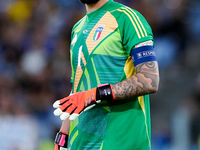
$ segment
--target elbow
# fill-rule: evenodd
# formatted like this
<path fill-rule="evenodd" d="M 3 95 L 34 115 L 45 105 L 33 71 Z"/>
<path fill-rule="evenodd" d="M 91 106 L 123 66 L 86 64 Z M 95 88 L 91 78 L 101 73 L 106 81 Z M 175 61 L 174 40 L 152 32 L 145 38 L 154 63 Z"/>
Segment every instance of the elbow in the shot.
<path fill-rule="evenodd" d="M 153 87 L 149 89 L 147 94 L 153 94 L 157 92 L 158 91 L 158 87 Z"/>
<path fill-rule="evenodd" d="M 158 87 L 152 87 L 148 89 L 146 94 L 153 94 L 157 92 L 158 91 Z"/>
<path fill-rule="evenodd" d="M 152 87 L 152 93 L 156 93 L 158 91 L 159 87 L 159 81 L 160 81 L 159 77 L 158 77 L 155 83 L 154 87 Z"/>
<path fill-rule="evenodd" d="M 153 87 L 151 91 L 153 92 L 151 92 L 152 94 L 157 92 L 158 91 L 158 87 L 154 87 L 154 89 Z"/>
<path fill-rule="evenodd" d="M 159 76 L 155 81 L 154 79 L 154 84 L 150 87 L 149 91 L 151 92 L 149 93 L 153 93 L 152 94 L 157 92 L 159 88 L 159 80 L 160 82 Z"/>

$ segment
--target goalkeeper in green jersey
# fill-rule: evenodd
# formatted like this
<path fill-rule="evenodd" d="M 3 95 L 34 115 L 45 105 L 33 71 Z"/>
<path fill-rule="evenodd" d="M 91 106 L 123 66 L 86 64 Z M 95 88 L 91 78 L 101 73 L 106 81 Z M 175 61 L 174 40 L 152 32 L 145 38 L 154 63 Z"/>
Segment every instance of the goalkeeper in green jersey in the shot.
<path fill-rule="evenodd" d="M 71 95 L 55 102 L 53 106 L 55 109 L 54 114 L 60 117 L 63 122 L 62 126 L 55 139 L 55 150 L 137 150 L 151 150 L 151 133 L 150 110 L 149 94 L 154 93 L 158 90 L 159 78 L 158 64 L 156 60 L 156 55 L 154 49 L 154 45 L 153 36 L 151 28 L 144 17 L 137 11 L 112 0 L 80 0 L 86 7 L 87 14 L 79 21 L 75 24 L 72 30 L 70 50 L 72 71 L 71 82 L 73 83 Z"/>

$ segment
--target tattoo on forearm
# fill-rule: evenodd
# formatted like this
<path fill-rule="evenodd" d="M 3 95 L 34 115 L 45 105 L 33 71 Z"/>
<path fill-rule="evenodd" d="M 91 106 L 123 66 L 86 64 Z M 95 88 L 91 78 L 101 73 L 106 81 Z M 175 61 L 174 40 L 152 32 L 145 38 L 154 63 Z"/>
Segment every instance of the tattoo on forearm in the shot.
<path fill-rule="evenodd" d="M 139 96 L 156 92 L 158 88 L 159 78 L 158 65 L 156 61 L 152 61 L 150 62 L 141 63 L 135 67 L 136 75 L 134 75 L 131 77 L 119 83 L 113 85 L 113 91 L 115 95 L 116 99 L 121 99 L 128 98 L 132 97 Z"/>

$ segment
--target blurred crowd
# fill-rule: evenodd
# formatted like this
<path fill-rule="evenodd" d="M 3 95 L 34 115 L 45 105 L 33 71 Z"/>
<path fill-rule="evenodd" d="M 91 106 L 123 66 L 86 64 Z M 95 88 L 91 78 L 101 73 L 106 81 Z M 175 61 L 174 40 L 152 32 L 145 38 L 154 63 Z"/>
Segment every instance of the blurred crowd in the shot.
<path fill-rule="evenodd" d="M 71 39 L 71 30 L 74 24 L 85 15 L 85 7 L 77 0 L 1 0 L 0 3 L 0 149 L 13 150 L 51 150 L 54 146 L 53 142 L 56 133 L 59 129 L 61 124 L 59 117 L 54 117 L 52 105 L 54 101 L 69 95 L 71 88 L 70 80 L 71 76 L 70 56 L 69 52 Z M 152 150 L 196 150 L 200 149 L 200 43 L 200 0 L 115 0 L 137 10 L 143 14 L 151 26 L 155 37 L 155 48 L 160 68 L 161 80 L 159 92 L 153 96 L 151 101 L 152 107 Z"/>

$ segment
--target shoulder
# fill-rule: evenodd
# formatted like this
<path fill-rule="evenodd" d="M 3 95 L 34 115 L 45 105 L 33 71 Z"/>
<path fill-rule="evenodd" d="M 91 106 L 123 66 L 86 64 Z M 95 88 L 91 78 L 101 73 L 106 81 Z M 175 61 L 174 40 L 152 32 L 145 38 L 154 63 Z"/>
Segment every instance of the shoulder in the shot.
<path fill-rule="evenodd" d="M 110 12 L 114 16 L 118 23 L 120 29 L 123 30 L 124 30 L 124 28 L 128 30 L 132 29 L 133 30 L 137 32 L 137 34 L 142 34 L 142 37 L 144 33 L 146 36 L 149 32 L 151 35 L 151 28 L 148 23 L 144 16 L 138 11 L 134 9 L 127 6 L 120 4 L 122 5 L 117 5 L 121 7 L 119 7 Z M 139 35 L 138 35 L 139 37 L 141 36 Z"/>
<path fill-rule="evenodd" d="M 116 3 L 117 4 L 113 4 L 115 8 L 116 9 L 114 9 L 111 11 L 110 11 L 113 16 L 115 16 L 116 19 L 119 20 L 117 19 L 121 20 L 121 19 L 125 21 L 125 20 L 128 21 L 132 21 L 140 19 L 143 20 L 144 18 L 141 13 L 134 9 L 122 4 Z"/>
<path fill-rule="evenodd" d="M 86 16 L 85 16 L 82 18 L 73 26 L 72 31 L 73 32 L 77 32 L 78 29 L 79 31 L 79 29 L 82 25 L 86 19 Z"/>

